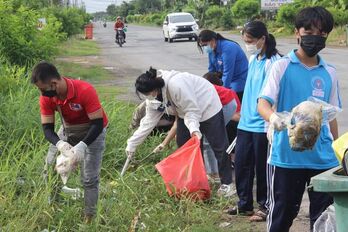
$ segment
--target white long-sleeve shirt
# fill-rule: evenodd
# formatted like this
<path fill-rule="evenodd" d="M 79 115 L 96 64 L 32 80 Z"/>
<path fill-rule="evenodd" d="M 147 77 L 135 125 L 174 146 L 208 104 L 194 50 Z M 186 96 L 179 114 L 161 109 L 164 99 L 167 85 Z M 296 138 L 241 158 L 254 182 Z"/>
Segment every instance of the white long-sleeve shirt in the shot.
<path fill-rule="evenodd" d="M 164 79 L 165 85 L 162 89 L 163 102 L 156 100 L 146 100 L 146 115 L 141 121 L 139 127 L 127 141 L 127 151 L 134 152 L 137 146 L 143 142 L 157 124 L 165 111 L 167 114 L 176 115 L 183 119 L 186 126 L 192 135 L 193 132 L 199 132 L 199 123 L 208 120 L 219 112 L 222 108 L 221 102 L 215 89 L 211 83 L 203 78 L 186 72 L 168 71 L 164 71 L 160 70 L 160 76 Z M 160 108 L 164 109 L 164 111 L 158 110 Z"/>

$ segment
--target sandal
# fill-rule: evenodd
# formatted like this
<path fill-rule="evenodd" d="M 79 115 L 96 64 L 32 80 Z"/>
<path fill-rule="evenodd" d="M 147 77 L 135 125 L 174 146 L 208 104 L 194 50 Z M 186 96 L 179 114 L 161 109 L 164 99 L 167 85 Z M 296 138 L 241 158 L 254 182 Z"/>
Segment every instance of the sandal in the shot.
<path fill-rule="evenodd" d="M 255 215 L 253 215 L 248 219 L 252 222 L 261 222 L 266 221 L 267 215 L 267 213 L 265 212 L 260 209 L 253 214 Z"/>
<path fill-rule="evenodd" d="M 251 211 L 240 209 L 236 206 L 232 208 L 226 210 L 226 213 L 230 215 L 248 216 L 250 216 L 254 215 L 254 211 Z"/>

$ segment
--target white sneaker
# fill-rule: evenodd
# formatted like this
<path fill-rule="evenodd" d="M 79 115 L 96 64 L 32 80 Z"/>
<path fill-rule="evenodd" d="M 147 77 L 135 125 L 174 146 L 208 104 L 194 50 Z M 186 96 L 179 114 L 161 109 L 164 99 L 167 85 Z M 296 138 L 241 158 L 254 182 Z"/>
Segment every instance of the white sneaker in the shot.
<path fill-rule="evenodd" d="M 208 174 L 207 175 L 207 176 L 209 183 L 214 184 L 220 184 L 221 182 L 219 177 L 214 175 Z"/>
<path fill-rule="evenodd" d="M 222 184 L 218 190 L 217 193 L 218 196 L 230 197 L 234 195 L 235 193 L 236 195 L 236 190 L 233 185 L 233 183 L 232 183 L 228 185 L 224 184 Z"/>

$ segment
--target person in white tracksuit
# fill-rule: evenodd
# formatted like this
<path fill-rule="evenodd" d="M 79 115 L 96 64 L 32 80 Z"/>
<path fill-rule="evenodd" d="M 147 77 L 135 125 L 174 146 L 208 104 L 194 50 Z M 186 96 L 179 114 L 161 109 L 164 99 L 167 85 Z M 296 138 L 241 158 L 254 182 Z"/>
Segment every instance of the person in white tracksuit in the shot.
<path fill-rule="evenodd" d="M 127 156 L 133 156 L 138 145 L 142 143 L 150 133 L 165 112 L 171 115 L 177 115 L 177 135 L 176 140 L 179 148 L 183 145 L 193 136 L 197 136 L 200 140 L 203 132 L 209 142 L 214 152 L 218 162 L 219 174 L 221 181 L 221 185 L 218 191 L 218 195 L 229 197 L 233 194 L 232 181 L 232 171 L 230 158 L 226 153 L 228 142 L 224 121 L 222 106 L 218 95 L 213 85 L 208 81 L 201 77 L 185 72 L 159 70 L 158 74 L 155 69 L 150 68 L 146 73 L 141 74 L 137 79 L 135 85 L 138 96 L 146 99 L 147 103 L 146 113 L 145 117 L 141 120 L 139 127 L 127 141 L 126 152 Z"/>

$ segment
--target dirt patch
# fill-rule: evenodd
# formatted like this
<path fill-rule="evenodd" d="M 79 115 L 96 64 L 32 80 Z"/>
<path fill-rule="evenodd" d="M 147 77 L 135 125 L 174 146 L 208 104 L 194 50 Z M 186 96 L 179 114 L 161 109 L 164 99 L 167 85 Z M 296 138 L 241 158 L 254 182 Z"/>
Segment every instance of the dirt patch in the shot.
<path fill-rule="evenodd" d="M 113 86 L 116 88 L 120 88 L 125 91 L 122 91 L 118 94 L 117 99 L 125 101 L 130 101 L 135 103 L 139 103 L 140 101 L 136 96 L 135 92 L 134 85 L 135 78 L 139 75 L 139 71 L 128 67 L 127 65 L 123 65 L 119 63 L 112 64 L 108 58 L 109 56 L 101 55 L 99 56 L 82 56 L 64 57 L 60 57 L 56 58 L 56 61 L 77 64 L 86 67 L 99 66 L 112 73 L 113 78 L 111 80 L 103 81 L 96 84 L 100 85 L 109 86 Z"/>

